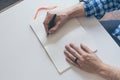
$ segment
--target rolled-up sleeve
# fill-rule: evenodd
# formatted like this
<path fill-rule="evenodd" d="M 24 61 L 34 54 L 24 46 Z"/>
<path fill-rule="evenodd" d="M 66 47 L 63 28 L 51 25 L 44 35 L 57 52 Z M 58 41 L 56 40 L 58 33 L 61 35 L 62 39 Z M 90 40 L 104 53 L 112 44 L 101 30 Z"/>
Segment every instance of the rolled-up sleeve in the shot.
<path fill-rule="evenodd" d="M 84 6 L 85 14 L 87 17 L 92 16 L 94 16 L 99 19 L 103 17 L 106 12 L 110 12 L 111 11 L 120 9 L 120 0 L 84 0 Z"/>

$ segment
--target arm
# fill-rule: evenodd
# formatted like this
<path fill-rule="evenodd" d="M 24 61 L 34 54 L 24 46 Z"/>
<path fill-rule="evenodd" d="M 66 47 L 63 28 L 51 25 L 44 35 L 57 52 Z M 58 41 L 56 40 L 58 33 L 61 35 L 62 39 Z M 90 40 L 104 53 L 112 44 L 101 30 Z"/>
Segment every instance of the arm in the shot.
<path fill-rule="evenodd" d="M 81 2 L 67 9 L 65 9 L 61 11 L 57 11 L 55 12 L 51 11 L 47 13 L 44 23 L 45 29 L 47 33 L 53 33 L 67 21 L 72 18 L 76 17 L 85 16 L 89 17 L 90 16 L 94 16 L 99 19 L 103 17 L 105 13 L 105 12 L 109 12 L 115 10 L 120 9 L 120 0 L 84 0 L 84 2 Z M 55 22 L 55 25 L 52 29 L 48 30 L 48 25 L 51 19 L 54 14 L 58 14 L 57 15 Z"/>
<path fill-rule="evenodd" d="M 99 19 L 103 17 L 106 12 L 110 12 L 115 10 L 119 10 L 120 8 L 120 1 L 118 0 L 84 0 L 84 2 L 82 2 L 79 4 L 72 7 L 71 7 L 70 11 L 68 8 L 68 13 L 69 17 L 79 17 L 77 16 L 81 17 L 79 16 L 85 16 L 89 17 L 90 16 L 94 16 Z"/>
<path fill-rule="evenodd" d="M 120 1 L 118 0 L 84 0 L 84 6 L 85 14 L 88 18 L 90 16 L 94 16 L 99 19 L 103 17 L 106 12 L 110 12 L 115 10 L 119 10 L 120 8 Z"/>
<path fill-rule="evenodd" d="M 65 9 L 61 11 L 51 11 L 47 12 L 46 18 L 45 18 L 44 22 L 44 26 L 47 33 L 53 33 L 67 21 L 72 18 L 81 16 L 85 16 L 84 9 L 84 5 L 83 7 L 84 3 L 85 2 L 80 2 L 82 3 L 79 3 L 69 8 Z M 51 19 L 54 14 L 58 14 L 57 15 L 55 22 L 55 25 L 52 29 L 48 30 L 48 25 Z"/>
<path fill-rule="evenodd" d="M 120 69 L 115 67 L 113 67 L 109 65 L 105 66 L 104 64 L 103 69 L 97 74 L 99 75 L 107 80 L 120 80 Z"/>
<path fill-rule="evenodd" d="M 99 75 L 107 80 L 120 80 L 120 69 L 116 68 L 106 64 L 100 60 L 98 56 L 91 50 L 86 46 L 82 44 L 81 43 L 80 47 L 77 46 L 73 44 L 69 44 L 71 45 L 67 45 L 65 46 L 65 50 L 64 52 L 66 56 L 66 60 L 71 64 L 77 67 L 78 68 L 90 73 L 98 74 Z M 77 62 L 75 62 L 75 57 L 79 58 L 78 59 Z"/>

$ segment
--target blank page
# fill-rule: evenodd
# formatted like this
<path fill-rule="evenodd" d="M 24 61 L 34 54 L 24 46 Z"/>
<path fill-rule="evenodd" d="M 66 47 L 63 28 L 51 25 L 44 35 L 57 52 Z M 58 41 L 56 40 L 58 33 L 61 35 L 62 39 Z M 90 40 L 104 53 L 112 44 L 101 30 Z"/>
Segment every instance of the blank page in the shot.
<path fill-rule="evenodd" d="M 93 39 L 91 39 L 91 37 L 89 35 L 83 28 L 77 20 L 78 19 L 73 19 L 69 21 L 60 28 L 56 33 L 52 34 L 47 37 L 46 34 L 43 24 L 32 24 L 32 28 L 35 33 L 39 39 L 46 50 L 48 55 L 49 55 L 52 61 L 59 73 L 61 73 L 68 69 L 69 67 L 70 69 L 70 65 L 66 62 L 64 53 L 65 45 L 68 45 L 69 43 L 73 43 L 77 45 L 78 46 L 80 46 L 80 43 L 84 43 L 85 44 L 89 47 L 94 51 L 96 50 L 96 47 L 95 47 Z"/>

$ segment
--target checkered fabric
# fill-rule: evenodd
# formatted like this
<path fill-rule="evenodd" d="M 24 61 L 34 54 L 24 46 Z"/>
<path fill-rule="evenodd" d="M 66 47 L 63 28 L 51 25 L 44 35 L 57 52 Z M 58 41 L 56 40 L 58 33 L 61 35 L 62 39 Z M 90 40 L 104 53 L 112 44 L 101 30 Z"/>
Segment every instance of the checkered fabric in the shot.
<path fill-rule="evenodd" d="M 99 19 L 103 17 L 106 11 L 107 12 L 111 12 L 111 11 L 120 9 L 120 0 L 84 0 L 84 8 L 86 16 L 90 17 L 88 16 L 94 16 Z"/>

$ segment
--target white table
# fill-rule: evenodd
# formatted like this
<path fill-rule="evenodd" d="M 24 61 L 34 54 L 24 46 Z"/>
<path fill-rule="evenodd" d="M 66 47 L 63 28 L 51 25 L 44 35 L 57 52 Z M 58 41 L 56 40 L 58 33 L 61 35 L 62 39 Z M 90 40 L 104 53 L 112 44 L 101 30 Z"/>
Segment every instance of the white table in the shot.
<path fill-rule="evenodd" d="M 24 1 L 9 9 L 1 13 L 0 14 L 0 80 L 103 80 L 103 79 L 95 75 L 86 73 L 86 72 L 73 68 L 67 71 L 63 74 L 62 75 L 58 74 L 58 73 L 50 60 L 43 49 L 39 43 L 39 42 L 36 37 L 33 33 L 29 26 L 29 24 L 33 18 L 33 14 L 34 15 L 37 8 L 41 6 L 48 5 L 52 5 L 59 4 L 60 2 L 67 3 L 66 5 L 70 6 L 75 4 L 78 3 L 78 0 L 24 0 Z M 86 31 L 91 34 L 91 35 L 95 40 L 99 51 L 97 53 L 100 58 L 105 62 L 112 65 L 120 66 L 119 58 L 120 56 L 120 49 L 117 45 L 109 35 L 104 29 L 98 22 L 95 18 L 88 18 L 87 20 L 83 20 L 87 18 L 79 18 L 81 25 L 83 25 Z M 85 21 L 88 24 L 84 24 Z M 54 1 L 54 4 L 53 3 L 52 1 Z"/>

